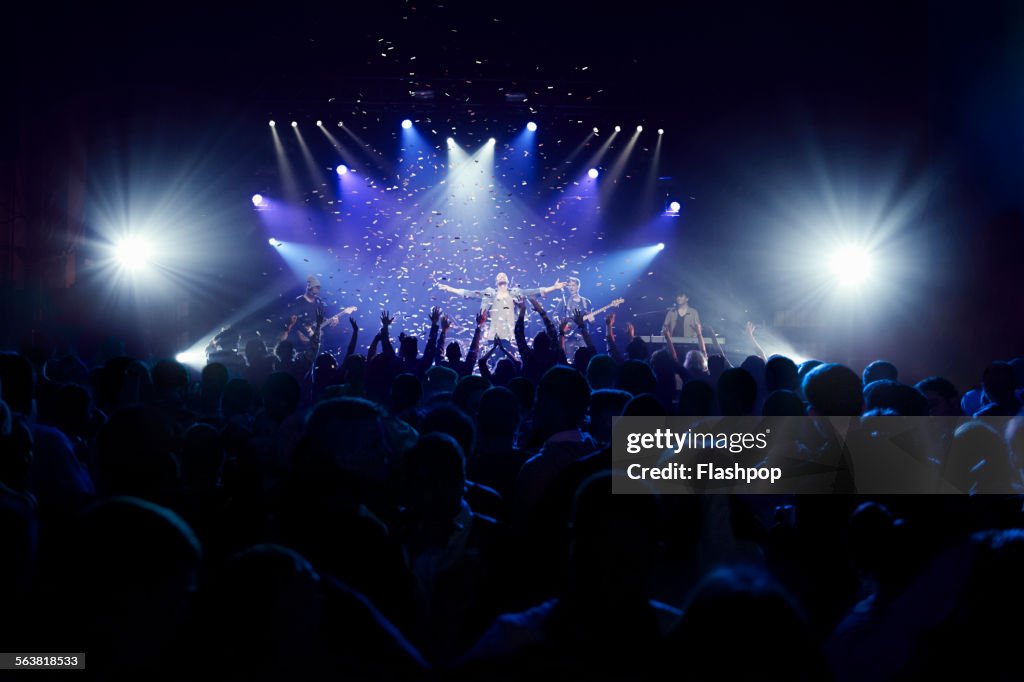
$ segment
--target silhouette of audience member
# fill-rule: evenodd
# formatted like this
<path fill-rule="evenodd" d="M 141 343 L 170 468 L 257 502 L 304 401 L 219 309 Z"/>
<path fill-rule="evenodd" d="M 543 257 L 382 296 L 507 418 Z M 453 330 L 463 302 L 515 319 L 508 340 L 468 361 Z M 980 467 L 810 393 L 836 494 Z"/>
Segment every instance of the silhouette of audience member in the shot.
<path fill-rule="evenodd" d="M 915 388 L 923 394 L 928 402 L 928 409 L 931 416 L 951 417 L 964 415 L 960 408 L 960 395 L 953 383 L 943 377 L 931 376 L 915 384 Z"/>
<path fill-rule="evenodd" d="M 468 477 L 476 482 L 494 489 L 507 501 L 511 500 L 517 474 L 530 453 L 516 446 L 515 439 L 521 417 L 520 402 L 512 391 L 503 387 L 492 387 L 485 392 L 481 398 L 476 420 L 477 442 L 467 466 Z"/>
<path fill-rule="evenodd" d="M 706 417 L 712 414 L 714 402 L 714 391 L 705 380 L 692 380 L 684 384 L 680 392 L 678 410 L 679 416 L 698 417 Z"/>
<path fill-rule="evenodd" d="M 797 366 L 790 358 L 778 355 L 772 355 L 765 365 L 765 391 L 768 395 L 777 390 L 784 390 L 798 393 L 800 385 L 800 379 Z"/>
<path fill-rule="evenodd" d="M 174 423 L 164 411 L 146 405 L 119 409 L 99 433 L 96 456 L 96 482 L 99 493 L 105 496 L 132 496 L 173 508 L 180 493 L 180 476 Z"/>
<path fill-rule="evenodd" d="M 567 367 L 556 366 L 546 372 L 538 385 L 534 427 L 533 442 L 542 444 L 538 453 L 524 464 L 519 474 L 516 486 L 515 502 L 522 519 L 539 499 L 545 488 L 559 473 L 575 460 L 596 450 L 596 442 L 581 429 L 589 405 L 590 391 L 586 380 L 579 372 Z M 649 377 L 654 378 L 648 366 Z"/>
<path fill-rule="evenodd" d="M 0 353 L 0 396 L 14 415 L 20 415 L 31 434 L 32 444 L 30 491 L 41 505 L 56 510 L 73 509 L 88 501 L 95 491 L 91 476 L 75 455 L 73 447 L 68 438 L 59 430 L 36 422 L 35 383 L 34 371 L 30 362 L 20 355 L 9 353 Z"/>
<path fill-rule="evenodd" d="M 62 560 L 56 562 L 58 581 L 53 607 L 58 609 L 47 625 L 50 640 L 72 646 L 67 650 L 88 651 L 88 666 L 95 676 L 105 679 L 161 679 L 183 675 L 194 661 L 182 656 L 181 644 L 193 612 L 202 552 L 195 534 L 173 511 L 135 498 L 113 497 L 102 501 L 87 509 L 68 536 L 68 545 L 61 549 Z"/>
<path fill-rule="evenodd" d="M 587 366 L 587 378 L 592 390 L 610 389 L 615 386 L 617 371 L 617 365 L 611 356 L 604 354 L 597 354 L 592 357 Z"/>
<path fill-rule="evenodd" d="M 1014 370 L 1007 362 L 993 362 L 984 371 L 982 386 L 987 403 L 976 412 L 974 416 L 983 417 L 1004 417 L 1017 415 L 1021 409 L 1021 403 L 1016 394 Z"/>
<path fill-rule="evenodd" d="M 459 376 L 457 372 L 447 367 L 441 366 L 436 366 L 431 368 L 426 372 L 425 381 L 424 398 L 428 400 L 433 397 L 440 394 L 450 394 L 454 392 Z"/>
<path fill-rule="evenodd" d="M 635 679 L 654 669 L 653 655 L 658 651 L 660 641 L 680 623 L 681 611 L 651 598 L 650 581 L 662 538 L 662 513 L 657 495 L 611 495 L 611 472 L 602 472 L 586 480 L 575 495 L 571 512 L 567 582 L 560 595 L 525 611 L 501 615 L 464 657 L 464 670 L 470 675 L 517 677 L 529 673 L 559 676 Z"/>
<path fill-rule="evenodd" d="M 724 371 L 718 381 L 716 394 L 718 398 L 719 410 L 723 416 L 748 416 L 753 414 L 758 392 L 757 384 L 749 372 L 742 368 L 732 368 Z"/>
<path fill-rule="evenodd" d="M 425 671 L 426 665 L 418 652 L 365 597 L 331 577 L 322 578 L 307 560 L 290 549 L 277 545 L 264 544 L 251 547 L 231 557 L 220 576 L 215 600 L 210 607 L 208 651 L 204 651 L 215 672 L 230 679 L 280 680 L 284 677 L 311 678 L 352 676 L 358 678 L 416 677 Z"/>
<path fill-rule="evenodd" d="M 449 661 L 467 648 L 480 631 L 472 632 L 472 622 L 481 618 L 473 616 L 480 608 L 488 577 L 486 555 L 496 529 L 495 521 L 474 511 L 464 497 L 466 487 L 465 462 L 462 449 L 451 436 L 441 433 L 425 434 L 405 456 L 403 546 L 418 587 L 420 610 L 418 639 L 433 659 Z"/>
<path fill-rule="evenodd" d="M 988 424 L 980 422 L 968 422 L 958 427 L 954 432 L 953 441 L 942 468 L 943 479 L 961 492 L 971 494 L 1017 494 L 1023 491 L 1020 470 L 1012 466 L 1009 448 L 1001 434 Z"/>
<path fill-rule="evenodd" d="M 657 379 L 650 365 L 640 360 L 627 360 L 619 369 L 619 373 L 616 385 L 617 389 L 628 392 L 633 395 L 638 395 L 644 393 L 654 393 L 657 389 Z"/>
<path fill-rule="evenodd" d="M 806 414 L 806 408 L 803 402 L 795 392 L 787 390 L 777 390 L 768 395 L 764 403 L 762 410 L 763 416 L 781 417 L 790 416 L 802 416 Z"/>
<path fill-rule="evenodd" d="M 423 395 L 423 390 L 421 382 L 415 375 L 406 373 L 398 375 L 392 383 L 389 403 L 392 414 L 402 419 L 414 427 L 418 422 L 419 418 L 417 411 Z"/>
<path fill-rule="evenodd" d="M 876 381 L 886 380 L 894 382 L 898 382 L 898 371 L 895 365 L 887 361 L 881 360 L 876 360 L 867 365 L 863 371 L 862 376 L 862 383 L 864 387 Z"/>
<path fill-rule="evenodd" d="M 803 380 L 802 389 L 809 406 L 809 414 L 816 416 L 857 416 L 861 414 L 863 405 L 861 380 L 853 371 L 842 365 L 831 363 L 819 365 L 807 373 Z"/>
<path fill-rule="evenodd" d="M 889 410 L 900 416 L 928 416 L 929 412 L 928 400 L 920 391 L 913 387 L 898 383 L 892 380 L 877 380 L 865 386 L 863 392 L 865 410 Z"/>
<path fill-rule="evenodd" d="M 633 397 L 627 392 L 614 389 L 600 389 L 593 392 L 591 396 L 590 407 L 590 423 L 588 431 L 599 445 L 606 445 L 611 443 L 612 438 L 613 418 L 622 415 L 625 408 Z"/>
<path fill-rule="evenodd" d="M 735 566 L 715 569 L 700 582 L 683 608 L 684 616 L 677 630 L 670 636 L 667 650 L 671 661 L 687 661 L 687 675 L 693 679 L 784 680 L 816 680 L 829 678 L 822 654 L 811 634 L 806 618 L 790 595 L 765 572 L 751 566 Z"/>

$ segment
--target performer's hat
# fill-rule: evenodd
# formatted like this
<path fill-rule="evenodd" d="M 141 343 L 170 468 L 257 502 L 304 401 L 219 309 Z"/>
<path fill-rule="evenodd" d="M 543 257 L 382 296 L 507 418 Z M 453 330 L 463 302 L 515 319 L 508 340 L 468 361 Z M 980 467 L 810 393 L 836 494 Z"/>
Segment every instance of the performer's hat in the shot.
<path fill-rule="evenodd" d="M 307 289 L 312 289 L 312 288 L 321 286 L 320 280 L 311 274 L 307 279 Z"/>

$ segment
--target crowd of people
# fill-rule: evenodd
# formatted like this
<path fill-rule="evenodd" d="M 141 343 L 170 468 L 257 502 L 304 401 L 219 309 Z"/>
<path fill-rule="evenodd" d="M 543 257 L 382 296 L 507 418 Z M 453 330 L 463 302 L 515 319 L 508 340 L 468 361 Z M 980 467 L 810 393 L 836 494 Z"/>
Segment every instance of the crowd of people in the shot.
<path fill-rule="evenodd" d="M 222 679 L 421 679 L 517 679 L 526 674 L 635 680 L 671 672 L 684 679 L 914 679 L 961 675 L 982 679 L 1018 677 L 1014 629 L 1003 626 L 1018 599 L 1017 582 L 1024 573 L 1024 495 L 985 495 L 988 470 L 1020 480 L 1024 454 L 1024 358 L 981 367 L 979 385 L 959 388 L 937 375 L 909 384 L 891 362 L 874 362 L 860 373 L 840 364 L 753 354 L 735 368 L 723 354 L 694 351 L 679 359 L 671 343 L 655 352 L 631 331 L 618 338 L 613 314 L 605 318 L 606 353 L 597 353 L 591 338 L 568 359 L 561 343 L 568 328 L 587 329 L 583 319 L 552 320 L 538 300 L 530 301 L 546 328 L 528 340 L 520 305 L 512 339 L 482 339 L 487 313 L 479 313 L 471 347 L 445 342 L 450 321 L 435 307 L 427 340 L 392 332 L 393 317 L 386 311 L 365 355 L 357 351 L 358 321 L 346 356 L 303 357 L 288 340 L 271 349 L 250 339 L 239 363 L 209 362 L 197 376 L 174 360 L 142 361 L 111 349 L 90 366 L 76 356 L 33 345 L 0 355 L 0 522 L 5 550 L 0 561 L 0 639 L 6 651 L 84 651 L 90 674 L 107 679 L 196 679 L 199 670 Z M 612 495 L 612 418 L 620 416 L 938 416 L 957 418 L 949 438 L 966 462 L 969 495 L 900 496 L 818 495 Z M 1011 417 L 1002 431 L 975 417 Z"/>

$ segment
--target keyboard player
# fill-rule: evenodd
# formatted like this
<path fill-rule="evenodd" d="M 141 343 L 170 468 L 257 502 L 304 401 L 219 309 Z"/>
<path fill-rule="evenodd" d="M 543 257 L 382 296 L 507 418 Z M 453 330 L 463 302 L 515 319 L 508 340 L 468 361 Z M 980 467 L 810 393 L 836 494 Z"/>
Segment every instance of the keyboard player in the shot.
<path fill-rule="evenodd" d="M 672 337 L 688 337 L 697 339 L 698 344 L 675 344 L 679 357 L 684 357 L 689 350 L 700 350 L 707 358 L 707 352 L 704 338 L 702 332 L 699 314 L 697 310 L 689 306 L 689 299 L 687 293 L 678 293 L 675 298 L 675 305 L 667 311 L 663 326 L 662 333 Z"/>

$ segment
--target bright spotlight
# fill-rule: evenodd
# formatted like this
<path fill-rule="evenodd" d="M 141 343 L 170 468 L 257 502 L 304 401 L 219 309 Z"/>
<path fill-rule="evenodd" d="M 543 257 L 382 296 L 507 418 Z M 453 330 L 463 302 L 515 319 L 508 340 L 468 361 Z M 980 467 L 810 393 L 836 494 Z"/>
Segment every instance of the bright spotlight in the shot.
<path fill-rule="evenodd" d="M 411 128 L 413 124 L 413 122 L 409 119 L 404 119 L 401 124 L 402 128 L 407 130 Z"/>
<path fill-rule="evenodd" d="M 616 133 L 621 131 L 621 126 L 616 125 L 614 129 Z"/>
<path fill-rule="evenodd" d="M 323 126 L 322 120 L 317 120 L 316 125 L 318 127 L 322 127 L 322 124 Z"/>
<path fill-rule="evenodd" d="M 254 194 L 252 197 L 252 201 L 253 205 L 258 207 L 264 205 L 264 197 L 260 194 Z"/>
<path fill-rule="evenodd" d="M 447 144 L 450 148 L 455 146 L 455 141 L 452 137 L 448 137 L 447 140 Z"/>
<path fill-rule="evenodd" d="M 206 365 L 207 361 L 205 354 L 202 350 L 187 350 L 176 355 L 175 358 L 176 362 L 194 367 L 202 367 Z"/>
<path fill-rule="evenodd" d="M 834 252 L 830 260 L 830 269 L 839 283 L 844 286 L 857 286 L 870 277 L 873 268 L 872 258 L 866 250 L 857 246 L 845 246 Z"/>
<path fill-rule="evenodd" d="M 152 255 L 152 248 L 146 241 L 138 237 L 127 237 L 115 245 L 114 250 L 114 254 L 117 261 L 123 268 L 130 270 L 137 270 L 147 265 Z"/>
<path fill-rule="evenodd" d="M 671 212 L 678 213 L 681 208 L 680 202 L 676 201 L 672 201 L 669 205 L 669 209 Z"/>
<path fill-rule="evenodd" d="M 272 128 L 276 126 L 276 122 L 274 120 L 270 120 L 269 122 L 269 126 L 272 127 Z"/>
<path fill-rule="evenodd" d="M 277 240 L 272 237 L 268 239 L 268 244 L 272 246 L 277 246 L 278 244 Z"/>
<path fill-rule="evenodd" d="M 658 243 L 656 247 L 657 251 L 661 251 L 664 250 L 665 246 L 665 244 L 663 243 Z"/>
<path fill-rule="evenodd" d="M 342 164 L 336 167 L 336 172 L 339 176 L 347 174 L 349 172 L 349 168 L 346 165 Z"/>
<path fill-rule="evenodd" d="M 599 171 L 595 168 L 591 168 L 588 172 L 588 176 L 592 179 L 596 179 L 599 175 Z"/>
<path fill-rule="evenodd" d="M 536 123 L 531 121 L 527 123 L 527 130 L 531 132 L 536 132 L 537 128 L 538 127 Z"/>
<path fill-rule="evenodd" d="M 659 128 L 657 132 L 659 136 L 664 134 L 664 129 Z"/>
<path fill-rule="evenodd" d="M 343 122 L 338 120 L 337 127 L 342 128 L 343 126 Z"/>
<path fill-rule="evenodd" d="M 643 127 L 642 125 L 638 125 L 636 129 L 637 132 L 639 133 L 643 131 Z"/>
<path fill-rule="evenodd" d="M 488 144 L 493 147 L 496 143 L 496 139 L 492 137 L 488 140 Z"/>
<path fill-rule="evenodd" d="M 599 132 L 599 131 L 598 127 L 594 127 L 592 130 L 592 131 L 594 134 L 598 134 Z"/>
<path fill-rule="evenodd" d="M 292 120 L 291 125 L 293 128 L 297 128 L 298 124 L 297 121 L 293 121 Z"/>

